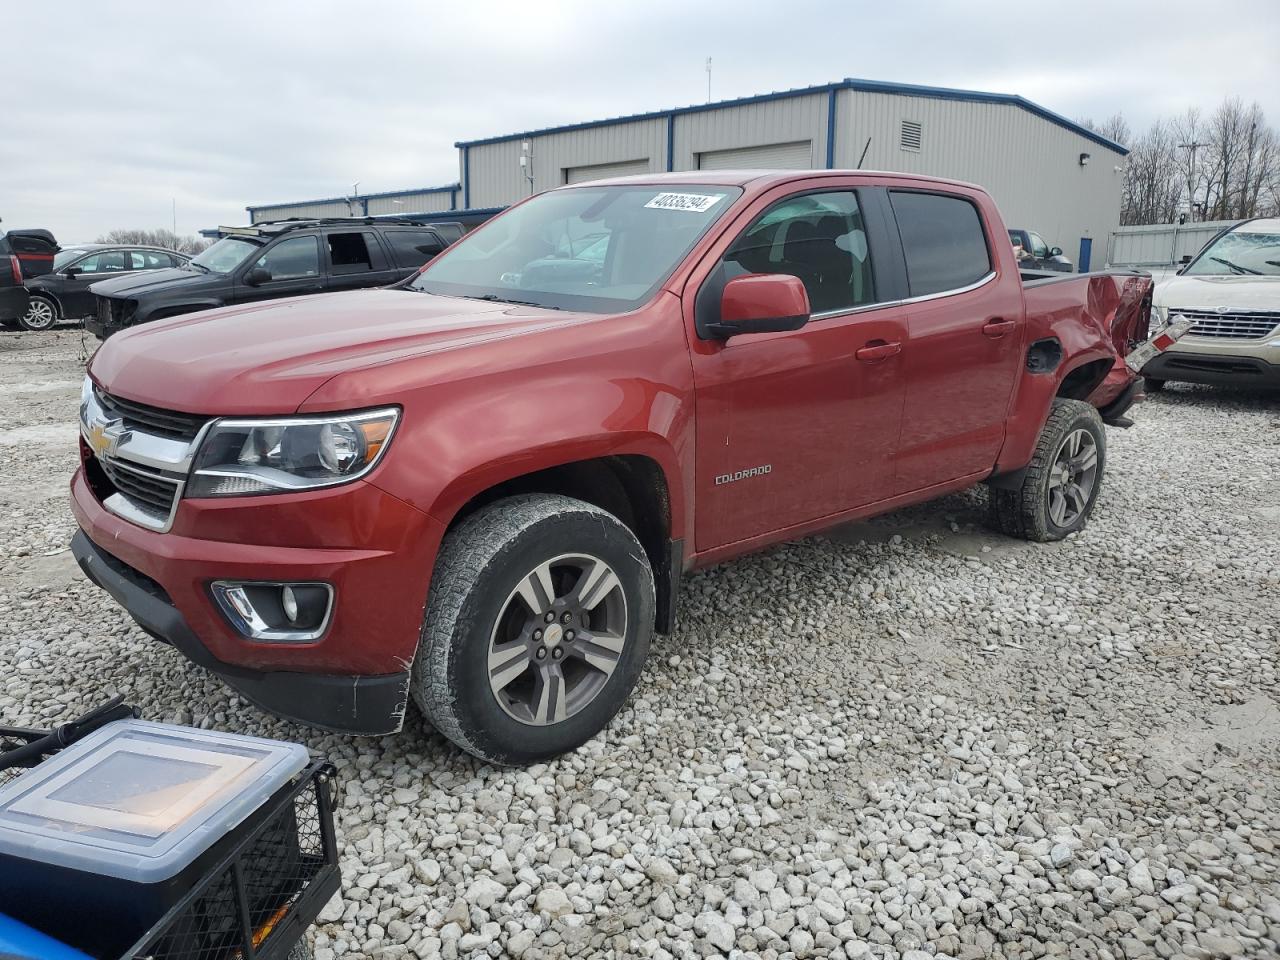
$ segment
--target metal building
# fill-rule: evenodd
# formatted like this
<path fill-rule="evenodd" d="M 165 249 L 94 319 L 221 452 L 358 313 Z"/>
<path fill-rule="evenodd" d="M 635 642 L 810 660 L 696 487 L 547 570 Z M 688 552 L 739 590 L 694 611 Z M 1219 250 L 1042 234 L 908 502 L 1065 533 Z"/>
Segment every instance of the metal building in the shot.
<path fill-rule="evenodd" d="M 452 184 L 444 186 L 420 188 L 325 199 L 247 206 L 251 223 L 293 218 L 404 215 L 449 211 L 457 208 L 460 184 Z"/>
<path fill-rule="evenodd" d="M 820 86 L 456 143 L 460 153 L 462 207 L 500 207 L 542 190 L 593 179 L 659 171 L 772 168 L 853 168 L 920 173 L 977 182 L 991 191 L 1009 225 L 1035 230 L 1085 268 L 1100 265 L 1108 238 L 1119 222 L 1125 148 L 1020 96 L 849 79 Z"/>

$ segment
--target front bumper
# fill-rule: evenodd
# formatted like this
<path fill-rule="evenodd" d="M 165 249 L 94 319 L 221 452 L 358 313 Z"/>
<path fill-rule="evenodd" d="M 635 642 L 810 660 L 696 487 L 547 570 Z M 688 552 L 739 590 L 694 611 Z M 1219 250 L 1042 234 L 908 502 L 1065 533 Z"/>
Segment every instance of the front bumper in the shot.
<path fill-rule="evenodd" d="M 381 734 L 399 729 L 407 702 L 409 668 L 417 648 L 431 566 L 443 529 L 420 511 L 364 482 L 307 494 L 182 501 L 172 532 L 159 534 L 128 522 L 105 510 L 89 486 L 81 469 L 72 481 L 72 508 L 81 529 L 73 542 L 73 552 L 88 578 L 111 594 L 149 634 L 169 643 L 268 711 L 319 727 L 348 733 Z M 328 630 L 314 642 L 277 643 L 249 640 L 233 627 L 214 601 L 209 585 L 218 580 L 325 582 L 334 586 L 335 604 Z"/>
<path fill-rule="evenodd" d="M 1280 364 L 1270 363 L 1260 358 L 1241 354 L 1219 354 L 1172 349 L 1152 359 L 1142 368 L 1142 375 L 1148 379 L 1168 380 L 1202 384 L 1280 389 Z"/>
<path fill-rule="evenodd" d="M 0 289 L 0 322 L 7 322 L 17 320 L 25 315 L 29 306 L 29 294 L 25 287 L 18 286 L 14 287 L 7 287 Z"/>

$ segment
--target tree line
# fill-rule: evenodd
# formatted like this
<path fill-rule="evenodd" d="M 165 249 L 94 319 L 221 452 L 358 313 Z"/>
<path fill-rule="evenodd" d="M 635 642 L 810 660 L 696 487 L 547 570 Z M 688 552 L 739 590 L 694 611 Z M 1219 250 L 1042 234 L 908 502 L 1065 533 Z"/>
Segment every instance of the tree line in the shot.
<path fill-rule="evenodd" d="M 1183 216 L 1188 220 L 1233 220 L 1259 216 L 1280 215 L 1280 134 L 1268 124 L 1262 108 L 1255 102 L 1247 106 L 1238 96 L 1224 100 L 1210 115 L 1195 107 L 1174 118 L 1157 118 L 1146 132 L 1136 136 L 1120 112 L 1099 124 L 1086 117 L 1078 122 L 1129 149 L 1124 177 L 1121 223 L 1125 225 L 1171 223 Z"/>
<path fill-rule="evenodd" d="M 202 251 L 212 242 L 196 236 L 181 236 L 165 228 L 151 230 L 137 229 L 121 229 L 113 230 L 99 237 L 97 243 L 122 244 L 159 247 L 181 253 L 193 255 Z"/>

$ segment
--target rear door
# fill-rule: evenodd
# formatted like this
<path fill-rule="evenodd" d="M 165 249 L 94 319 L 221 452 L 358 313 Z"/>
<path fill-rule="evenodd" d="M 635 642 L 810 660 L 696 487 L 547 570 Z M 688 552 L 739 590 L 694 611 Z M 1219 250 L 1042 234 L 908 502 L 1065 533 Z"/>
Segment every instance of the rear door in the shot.
<path fill-rule="evenodd" d="M 935 190 L 896 187 L 888 192 L 902 245 L 910 296 L 906 306 L 909 341 L 902 360 L 907 385 L 903 414 L 901 443 L 894 472 L 896 493 L 903 494 L 991 470 L 1003 440 L 1010 399 L 1022 360 L 1023 308 L 1020 281 L 1001 264 L 1012 265 L 1012 257 L 999 258 L 993 238 L 1004 244 L 1002 225 L 986 221 L 979 195 L 958 187 Z"/>
<path fill-rule="evenodd" d="M 763 195 L 738 219 L 714 249 L 701 277 L 696 310 L 716 305 L 724 280 L 750 273 L 785 273 L 800 277 L 809 295 L 812 319 L 800 330 L 715 340 L 699 340 L 694 323 L 690 327 L 697 410 L 695 542 L 701 552 L 773 533 L 883 498 L 891 475 L 891 454 L 897 442 L 903 395 L 900 356 L 858 358 L 860 349 L 885 344 L 900 349 L 907 335 L 901 296 L 880 268 L 874 240 L 887 237 L 887 219 L 876 191 L 855 190 L 853 181 L 823 177 L 819 189 L 800 190 L 795 183 Z"/>
<path fill-rule="evenodd" d="M 336 231 L 325 234 L 324 243 L 327 268 L 326 288 L 330 290 L 345 290 L 381 286 L 395 282 L 401 275 L 385 253 L 375 230 Z"/>

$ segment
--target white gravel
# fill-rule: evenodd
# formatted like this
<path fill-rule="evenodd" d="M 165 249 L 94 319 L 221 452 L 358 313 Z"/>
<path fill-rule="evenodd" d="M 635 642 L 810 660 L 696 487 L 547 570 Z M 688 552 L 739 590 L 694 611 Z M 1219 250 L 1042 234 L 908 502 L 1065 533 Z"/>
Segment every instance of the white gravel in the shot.
<path fill-rule="evenodd" d="M 65 548 L 74 528 L 65 500 L 81 366 L 79 333 L 0 334 L 0 626 L 0 715 L 13 723 L 47 722 L 120 690 L 154 719 L 302 740 L 335 761 L 344 782 L 340 813 L 345 901 L 331 905 L 315 934 L 316 957 L 884 957 L 1200 958 L 1280 955 L 1280 696 L 1280 398 L 1175 386 L 1137 410 L 1134 430 L 1111 431 L 1107 484 L 1089 530 L 1066 543 L 1045 546 L 1011 542 L 984 528 L 982 490 L 787 546 L 692 577 L 682 589 L 679 633 L 659 640 L 639 691 L 608 731 L 571 756 L 524 770 L 489 768 L 456 751 L 413 715 L 403 735 L 373 741 L 326 736 L 265 716 L 135 628 L 105 595 L 80 578 Z"/>

